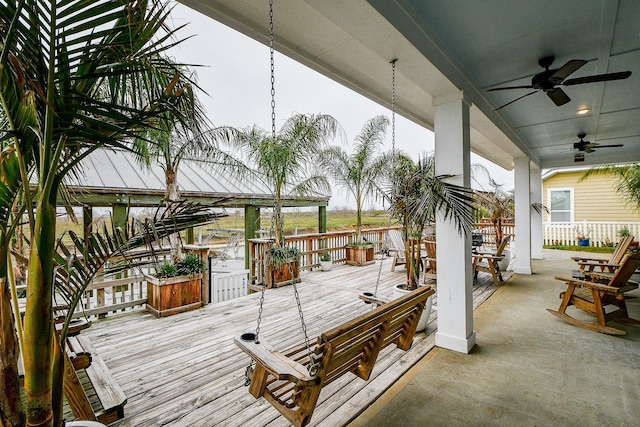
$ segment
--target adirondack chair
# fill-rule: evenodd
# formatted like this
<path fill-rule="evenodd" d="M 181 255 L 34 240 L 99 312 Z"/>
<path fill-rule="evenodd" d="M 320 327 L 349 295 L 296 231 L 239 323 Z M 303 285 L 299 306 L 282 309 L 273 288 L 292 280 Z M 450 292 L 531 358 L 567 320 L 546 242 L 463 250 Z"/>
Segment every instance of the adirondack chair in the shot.
<path fill-rule="evenodd" d="M 423 243 L 424 243 L 426 255 L 421 258 L 422 262 L 423 272 L 423 280 L 425 284 L 429 280 L 436 280 L 437 278 L 436 248 L 436 242 L 431 240 L 424 240 Z"/>
<path fill-rule="evenodd" d="M 309 373 L 309 351 L 304 343 L 286 352 L 277 352 L 261 338 L 259 343 L 254 342 L 255 334 L 243 334 L 235 337 L 235 343 L 255 361 L 255 367 L 251 373 L 249 391 L 256 398 L 263 397 L 291 423 L 298 427 L 308 424 L 313 414 L 321 389 L 349 371 L 365 380 L 369 378 L 380 350 L 388 345 L 393 344 L 405 351 L 410 348 L 420 316 L 427 300 L 434 292 L 430 286 L 425 286 L 376 308 L 342 325 L 322 333 L 310 350 L 317 369 L 316 373 Z"/>
<path fill-rule="evenodd" d="M 559 295 L 562 301 L 558 310 L 546 309 L 551 313 L 570 324 L 590 330 L 613 335 L 626 335 L 625 331 L 606 325 L 606 322 L 614 320 L 623 323 L 640 324 L 640 321 L 629 318 L 625 300 L 625 292 L 638 288 L 638 283 L 628 281 L 640 265 L 640 252 L 625 256 L 620 266 L 606 283 L 598 283 L 597 272 L 592 275 L 593 281 L 578 280 L 572 278 L 554 277 L 558 280 L 564 281 L 567 285 L 567 290 Z M 570 304 L 596 317 L 597 322 L 587 322 L 570 316 L 566 311 Z M 612 305 L 618 308 L 608 312 L 604 310 L 606 305 Z"/>
<path fill-rule="evenodd" d="M 608 260 L 595 258 L 581 257 L 572 257 L 572 260 L 577 262 L 581 272 L 592 272 L 598 267 L 600 271 L 607 271 L 613 273 L 615 269 L 619 266 L 623 258 L 630 246 L 634 238 L 633 236 L 623 236 L 616 246 L 614 251 Z"/>
<path fill-rule="evenodd" d="M 402 234 L 399 230 L 389 230 L 388 234 L 390 242 L 389 253 L 393 253 L 393 261 L 391 264 L 391 271 L 395 271 L 395 267 L 398 265 L 406 265 L 406 261 L 405 244 Z"/>
<path fill-rule="evenodd" d="M 498 262 L 504 257 L 503 252 L 510 239 L 510 236 L 505 236 L 495 252 L 480 252 L 473 254 L 473 268 L 474 278 L 476 278 L 479 271 L 491 274 L 493 280 L 496 286 L 499 286 L 503 281 L 501 271 Z"/>

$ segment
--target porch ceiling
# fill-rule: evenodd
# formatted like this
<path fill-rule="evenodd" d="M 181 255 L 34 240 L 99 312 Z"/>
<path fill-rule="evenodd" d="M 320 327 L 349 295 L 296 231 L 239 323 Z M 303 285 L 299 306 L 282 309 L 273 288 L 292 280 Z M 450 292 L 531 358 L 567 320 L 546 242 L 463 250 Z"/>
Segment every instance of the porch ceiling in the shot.
<path fill-rule="evenodd" d="M 603 148 L 585 156 L 584 165 L 614 162 L 640 161 L 640 41 L 637 26 L 640 15 L 640 2 L 629 0 L 593 0 L 482 2 L 471 0 L 349 0 L 275 0 L 276 48 L 281 52 L 383 105 L 389 106 L 391 89 L 390 60 L 397 58 L 397 107 L 400 114 L 433 130 L 433 99 L 460 89 L 471 103 L 471 133 L 472 151 L 507 169 L 513 169 L 513 158 L 526 155 L 542 168 L 574 166 L 572 145 L 580 132 L 585 132 L 589 141 L 604 145 L 625 144 L 619 148 Z M 627 80 L 564 87 L 572 101 L 558 108 L 541 91 L 495 112 L 497 107 L 525 94 L 527 90 L 488 92 L 491 87 L 530 84 L 531 77 L 543 70 L 536 62 L 549 54 L 556 57 L 552 68 L 558 68 L 573 58 L 590 61 L 569 78 L 628 70 L 633 72 Z M 268 42 L 268 2 L 251 0 L 182 0 L 181 2 L 263 43 Z M 576 110 L 585 106 L 592 111 L 584 116 L 576 116 Z"/>

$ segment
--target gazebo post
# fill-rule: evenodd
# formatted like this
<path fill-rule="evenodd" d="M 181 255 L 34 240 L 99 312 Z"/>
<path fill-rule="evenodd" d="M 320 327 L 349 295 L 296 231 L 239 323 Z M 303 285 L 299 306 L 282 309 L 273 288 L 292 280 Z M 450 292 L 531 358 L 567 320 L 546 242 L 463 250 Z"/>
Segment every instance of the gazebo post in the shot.
<path fill-rule="evenodd" d="M 327 206 L 318 206 L 318 232 L 321 233 L 326 233 L 327 231 L 326 207 Z"/>
<path fill-rule="evenodd" d="M 249 240 L 255 238 L 257 225 L 259 228 L 260 208 L 252 205 L 245 205 L 244 209 L 245 227 L 245 245 L 244 243 L 245 251 L 245 269 L 250 269 L 250 263 Z"/>

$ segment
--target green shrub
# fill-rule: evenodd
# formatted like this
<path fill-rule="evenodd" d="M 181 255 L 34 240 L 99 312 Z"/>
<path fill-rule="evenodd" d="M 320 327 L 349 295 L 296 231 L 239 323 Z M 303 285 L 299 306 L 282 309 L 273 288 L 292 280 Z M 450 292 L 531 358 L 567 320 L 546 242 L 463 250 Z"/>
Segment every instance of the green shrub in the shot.
<path fill-rule="evenodd" d="M 206 269 L 206 263 L 197 255 L 193 253 L 187 253 L 182 259 L 179 263 L 178 267 L 180 274 L 187 275 L 193 275 L 201 273 Z"/>
<path fill-rule="evenodd" d="M 180 275 L 178 267 L 174 263 L 165 262 L 158 267 L 155 276 L 158 278 L 167 278 L 174 277 Z"/>
<path fill-rule="evenodd" d="M 298 259 L 300 255 L 299 249 L 295 247 L 277 247 L 275 246 L 270 248 L 269 253 L 269 258 L 272 264 L 278 266 Z"/>

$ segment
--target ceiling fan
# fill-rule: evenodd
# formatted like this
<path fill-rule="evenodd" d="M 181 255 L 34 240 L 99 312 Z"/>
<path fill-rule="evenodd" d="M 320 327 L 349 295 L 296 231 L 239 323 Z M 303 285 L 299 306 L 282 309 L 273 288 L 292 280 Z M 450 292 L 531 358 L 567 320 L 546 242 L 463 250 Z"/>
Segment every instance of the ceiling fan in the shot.
<path fill-rule="evenodd" d="M 583 132 L 576 135 L 580 140 L 577 142 L 573 143 L 573 148 L 579 151 L 574 156 L 574 162 L 580 162 L 584 161 L 584 153 L 594 153 L 596 148 L 609 148 L 622 147 L 624 144 L 619 144 L 601 145 L 597 143 L 593 143 L 589 141 L 585 141 L 586 134 Z"/>
<path fill-rule="evenodd" d="M 568 103 L 571 99 L 558 85 L 567 86 L 590 83 L 625 79 L 632 75 L 630 71 L 594 75 L 565 80 L 569 76 L 588 62 L 584 60 L 571 60 L 558 69 L 549 69 L 555 58 L 553 55 L 539 59 L 538 64 L 546 70 L 533 76 L 532 80 L 530 85 L 524 85 L 503 87 L 488 89 L 488 91 L 493 91 L 517 89 L 535 89 L 535 91 L 530 92 L 499 107 L 495 110 L 498 110 L 510 104 L 535 93 L 541 90 L 545 92 L 549 98 L 553 101 L 556 106 L 560 106 Z"/>

